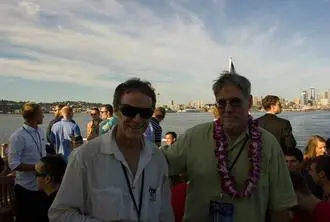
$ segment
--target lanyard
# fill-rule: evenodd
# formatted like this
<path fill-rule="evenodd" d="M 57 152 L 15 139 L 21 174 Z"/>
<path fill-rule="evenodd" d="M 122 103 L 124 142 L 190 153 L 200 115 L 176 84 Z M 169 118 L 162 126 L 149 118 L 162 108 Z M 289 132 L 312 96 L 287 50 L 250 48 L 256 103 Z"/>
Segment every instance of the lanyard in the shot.
<path fill-rule="evenodd" d="M 237 161 L 239 158 L 242 152 L 246 145 L 249 138 L 250 137 L 246 137 L 246 139 L 245 139 L 243 144 L 240 149 L 239 152 L 235 158 L 233 162 L 229 168 L 230 169 L 228 169 L 230 173 L 231 171 L 237 162 Z"/>
<path fill-rule="evenodd" d="M 38 153 L 39 152 L 41 158 L 42 156 L 42 145 L 40 136 L 38 131 L 36 131 L 37 137 L 38 135 L 39 144 L 39 146 L 37 142 L 30 132 L 24 127 L 22 127 L 24 131 L 25 131 L 29 134 L 37 148 Z"/>
<path fill-rule="evenodd" d="M 140 191 L 139 198 L 139 206 L 137 206 L 137 203 L 133 194 L 132 188 L 130 184 L 129 177 L 128 179 L 127 171 L 124 165 L 121 162 L 121 166 L 124 173 L 127 185 L 129 189 L 130 196 L 134 205 L 135 210 L 137 214 L 138 220 L 138 222 L 142 221 L 141 220 L 141 216 L 142 202 L 144 186 L 144 181 L 145 173 L 143 169 L 142 173 L 142 179 Z"/>

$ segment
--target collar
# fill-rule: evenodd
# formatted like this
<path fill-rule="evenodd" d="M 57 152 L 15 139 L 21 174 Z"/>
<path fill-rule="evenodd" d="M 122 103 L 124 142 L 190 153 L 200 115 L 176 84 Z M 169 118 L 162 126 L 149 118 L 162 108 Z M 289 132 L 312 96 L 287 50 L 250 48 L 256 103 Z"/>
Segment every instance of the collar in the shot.
<path fill-rule="evenodd" d="M 31 127 L 25 123 L 24 122 L 23 127 L 29 132 L 35 132 L 39 131 L 39 127 L 36 129 Z"/>
<path fill-rule="evenodd" d="M 114 127 L 114 128 L 110 130 L 110 132 L 105 134 L 101 136 L 101 142 L 102 144 L 101 149 L 101 153 L 106 154 L 113 155 L 118 159 L 123 159 L 122 155 L 120 151 L 117 143 L 115 139 L 114 134 L 116 127 Z M 154 148 L 152 143 L 150 142 L 145 138 L 144 139 L 144 145 L 142 149 L 142 153 L 151 156 L 155 153 L 155 148 Z"/>
<path fill-rule="evenodd" d="M 268 111 L 270 112 L 267 112 L 265 113 L 271 115 L 276 116 L 276 114 L 272 112 Z"/>
<path fill-rule="evenodd" d="M 249 131 L 247 126 L 244 131 L 240 134 L 234 142 L 232 141 L 231 141 L 230 137 L 226 135 L 228 141 L 228 145 L 230 145 L 232 147 L 239 143 L 247 137 L 249 137 L 250 136 Z"/>

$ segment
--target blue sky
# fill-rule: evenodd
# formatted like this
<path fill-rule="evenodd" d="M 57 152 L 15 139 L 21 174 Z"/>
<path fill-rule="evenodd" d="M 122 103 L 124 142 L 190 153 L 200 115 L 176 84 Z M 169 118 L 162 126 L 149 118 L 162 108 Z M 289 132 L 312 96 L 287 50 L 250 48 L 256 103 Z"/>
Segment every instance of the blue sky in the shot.
<path fill-rule="evenodd" d="M 71 100 L 82 100 L 108 103 L 112 101 L 113 91 L 118 84 L 131 77 L 138 77 L 151 82 L 160 95 L 160 104 L 168 103 L 173 99 L 175 103 L 186 103 L 192 100 L 214 101 L 211 86 L 218 73 L 228 68 L 228 60 L 231 56 L 238 72 L 251 80 L 253 95 L 276 94 L 290 99 L 299 96 L 301 90 L 314 86 L 319 90 L 328 89 L 330 80 L 330 0 L 179 0 L 175 1 L 161 0 L 123 0 L 119 1 L 105 0 L 32 0 L 28 1 L 0 0 L 0 92 L 3 99 L 44 101 Z"/>

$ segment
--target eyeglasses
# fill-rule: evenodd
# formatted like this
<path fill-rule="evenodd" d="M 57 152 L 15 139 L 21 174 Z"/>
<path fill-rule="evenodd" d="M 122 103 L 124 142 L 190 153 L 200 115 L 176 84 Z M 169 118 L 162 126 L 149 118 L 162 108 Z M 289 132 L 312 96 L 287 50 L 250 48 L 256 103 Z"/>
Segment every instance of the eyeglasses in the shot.
<path fill-rule="evenodd" d="M 109 111 L 107 111 L 100 111 L 100 113 L 105 113 Z"/>
<path fill-rule="evenodd" d="M 153 109 L 151 108 L 143 108 L 131 106 L 127 104 L 122 104 L 119 109 L 122 114 L 127 117 L 134 117 L 138 114 L 144 119 L 150 119 L 153 114 Z"/>
<path fill-rule="evenodd" d="M 243 100 L 237 97 L 233 97 L 235 98 L 227 99 L 229 100 L 219 99 L 217 102 L 218 105 L 220 109 L 225 109 L 227 104 L 231 104 L 229 105 L 233 108 L 241 108 L 243 104 Z"/>
<path fill-rule="evenodd" d="M 96 116 L 98 114 L 94 113 L 90 113 L 91 116 Z"/>
<path fill-rule="evenodd" d="M 48 174 L 45 173 L 35 172 L 36 177 L 44 177 L 48 175 Z"/>

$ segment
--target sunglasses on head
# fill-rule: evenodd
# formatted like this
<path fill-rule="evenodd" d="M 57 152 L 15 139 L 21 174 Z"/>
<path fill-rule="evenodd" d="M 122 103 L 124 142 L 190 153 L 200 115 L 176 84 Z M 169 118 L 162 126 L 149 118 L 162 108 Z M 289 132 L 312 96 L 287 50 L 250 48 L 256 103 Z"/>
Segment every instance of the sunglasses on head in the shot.
<path fill-rule="evenodd" d="M 217 102 L 217 103 L 220 108 L 221 109 L 225 109 L 227 104 L 231 104 L 229 105 L 233 108 L 241 108 L 243 104 L 243 100 L 237 97 L 233 97 L 235 98 L 227 99 L 228 100 L 223 99 L 219 99 Z"/>
<path fill-rule="evenodd" d="M 139 114 L 141 118 L 148 119 L 153 115 L 153 109 L 151 108 L 144 108 L 136 107 L 125 104 L 122 104 L 119 109 L 122 114 L 127 117 L 134 117 L 138 114 Z"/>

